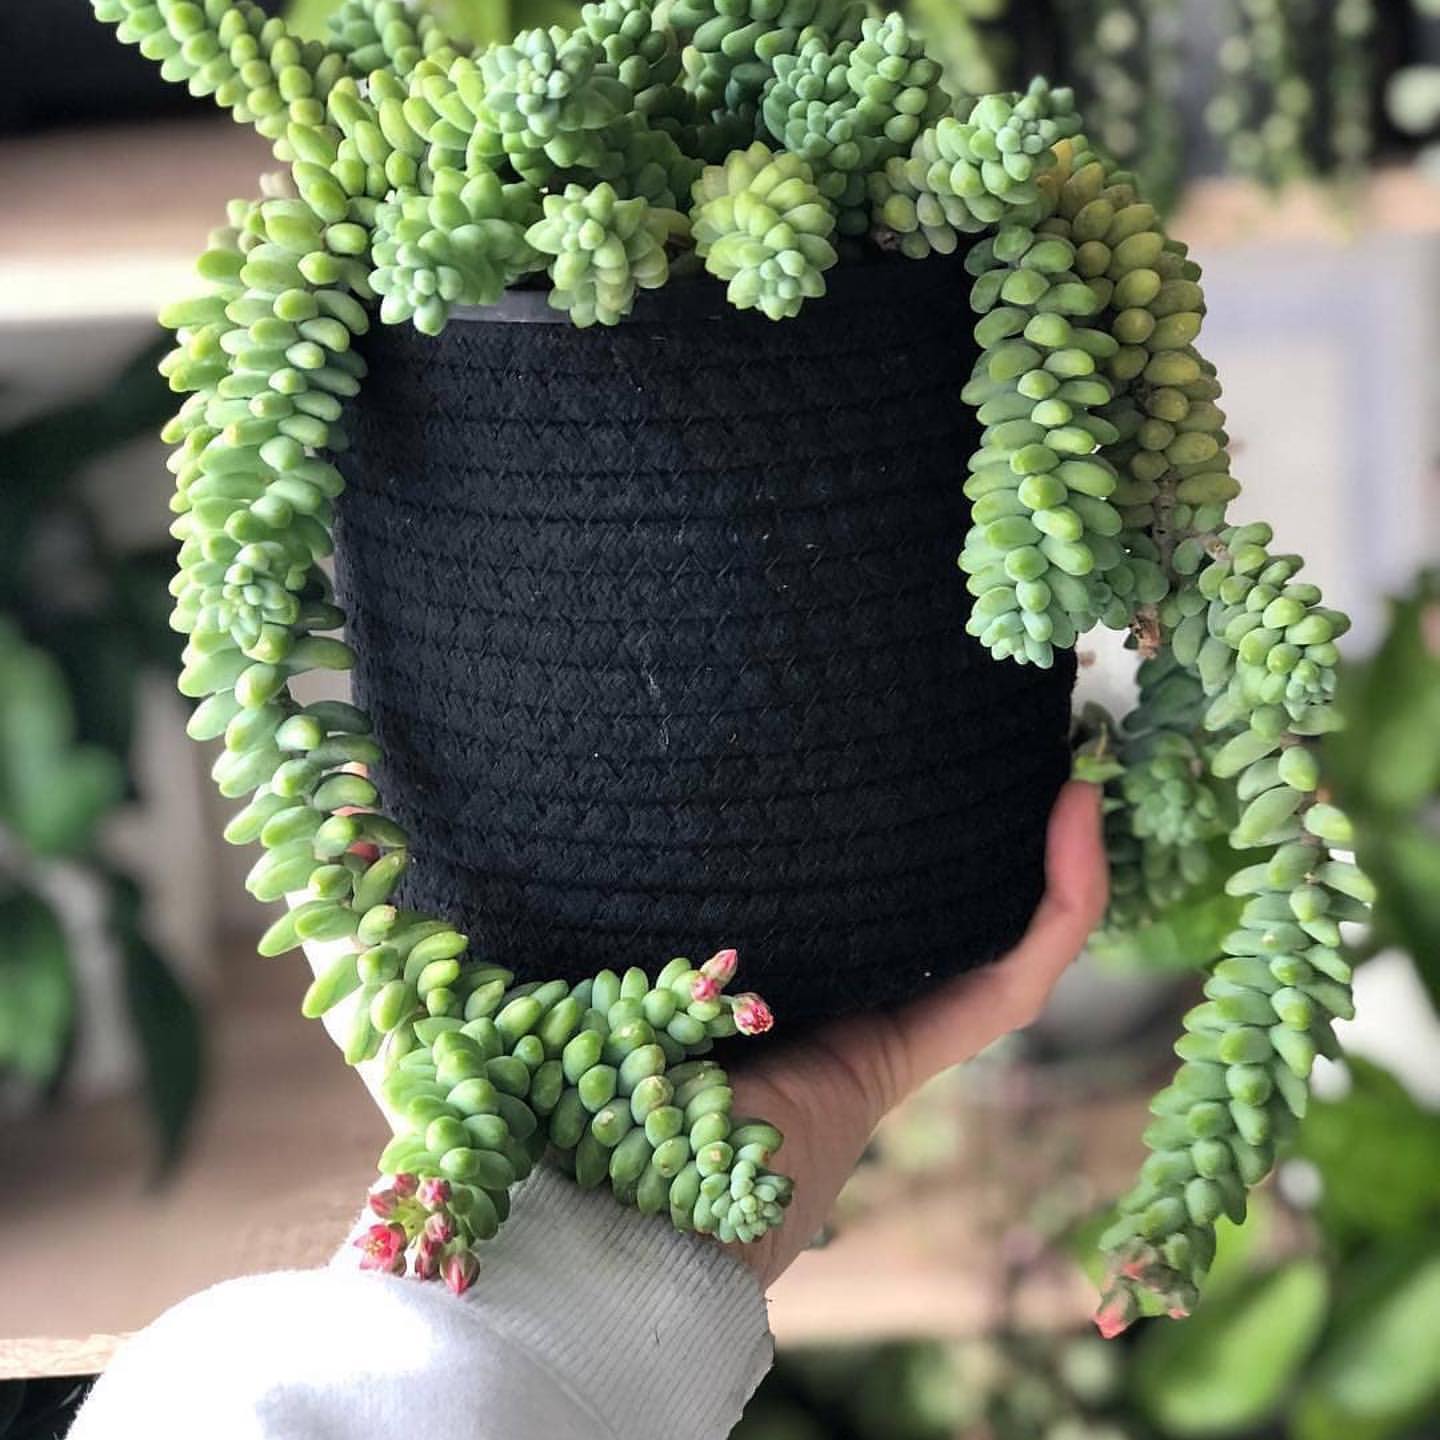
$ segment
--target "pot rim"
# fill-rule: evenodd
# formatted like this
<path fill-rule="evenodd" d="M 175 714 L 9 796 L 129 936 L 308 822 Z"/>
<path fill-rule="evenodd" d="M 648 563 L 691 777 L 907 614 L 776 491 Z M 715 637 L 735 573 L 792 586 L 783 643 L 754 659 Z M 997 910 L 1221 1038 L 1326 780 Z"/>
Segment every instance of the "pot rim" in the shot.
<path fill-rule="evenodd" d="M 919 262 L 897 254 L 868 256 L 861 261 L 842 262 L 826 274 L 826 295 L 808 303 L 800 318 L 840 304 L 852 305 L 882 298 L 888 303 L 914 290 L 930 289 L 936 282 L 936 271 L 949 263 L 959 265 L 959 256 L 933 255 Z M 726 285 L 703 270 L 675 277 L 657 289 L 638 292 L 633 312 L 621 320 L 621 325 L 710 321 L 774 324 L 758 310 L 739 311 L 726 300 Z M 567 312 L 549 305 L 550 288 L 508 288 L 495 305 L 455 305 L 450 312 L 451 323 L 555 324 L 574 328 Z M 878 275 L 889 281 L 883 292 L 875 285 Z M 595 326 L 600 331 L 611 327 Z"/>

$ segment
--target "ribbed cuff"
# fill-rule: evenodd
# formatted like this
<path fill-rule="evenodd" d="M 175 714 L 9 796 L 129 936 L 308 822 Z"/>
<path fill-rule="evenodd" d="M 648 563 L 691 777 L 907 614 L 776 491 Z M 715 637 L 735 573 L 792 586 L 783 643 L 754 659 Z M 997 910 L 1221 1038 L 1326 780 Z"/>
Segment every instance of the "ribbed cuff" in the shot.
<path fill-rule="evenodd" d="M 568 1391 L 606 1423 L 616 1440 L 708 1440 L 728 1435 L 773 1358 L 765 1301 L 752 1274 L 714 1243 L 676 1232 L 668 1224 L 620 1206 L 607 1194 L 582 1191 L 565 1177 L 542 1165 L 512 1193 L 513 1212 L 496 1239 L 482 1247 L 480 1277 L 459 1303 L 480 1308 L 487 1326 L 529 1352 Z M 356 1251 L 347 1245 L 331 1263 L 353 1269 Z"/>

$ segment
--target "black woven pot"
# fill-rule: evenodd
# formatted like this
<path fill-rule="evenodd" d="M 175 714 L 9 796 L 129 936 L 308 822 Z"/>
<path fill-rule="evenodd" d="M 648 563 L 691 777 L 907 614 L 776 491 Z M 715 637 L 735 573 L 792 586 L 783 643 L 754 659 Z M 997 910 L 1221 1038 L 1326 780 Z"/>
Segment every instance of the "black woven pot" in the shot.
<path fill-rule="evenodd" d="M 499 312 L 455 320 L 438 341 L 384 326 L 367 340 L 371 373 L 355 409 L 339 523 L 339 586 L 360 660 L 355 682 L 387 755 L 377 777 L 386 803 L 415 839 L 405 901 L 463 923 L 482 954 L 529 976 L 571 976 L 737 946 L 744 987 L 761 990 L 789 1026 L 910 996 L 937 978 L 994 958 L 1020 935 L 1042 891 L 1044 821 L 1066 772 L 1071 659 L 1049 673 L 994 662 L 963 631 L 969 601 L 955 560 L 969 519 L 960 481 L 977 433 L 958 395 L 973 362 L 966 278 L 953 264 L 892 262 L 835 274 L 829 297 L 783 325 L 729 309 L 718 284 L 698 280 L 643 297 L 632 320 L 611 330 L 576 331 L 534 294 L 513 294 Z"/>

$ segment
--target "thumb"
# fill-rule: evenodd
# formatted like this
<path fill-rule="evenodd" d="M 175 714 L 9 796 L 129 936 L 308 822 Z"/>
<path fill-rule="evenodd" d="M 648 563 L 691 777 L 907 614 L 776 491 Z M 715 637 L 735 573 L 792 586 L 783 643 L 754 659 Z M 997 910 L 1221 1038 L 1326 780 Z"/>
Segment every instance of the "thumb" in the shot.
<path fill-rule="evenodd" d="M 996 1039 L 1033 1022 L 1065 968 L 1074 960 L 1103 916 L 1109 891 L 1101 822 L 1101 789 L 1094 785 L 1072 781 L 1063 787 L 1050 817 L 1047 835 L 1046 891 L 1028 929 L 1016 947 L 995 964 L 959 978 L 900 1011 L 896 1017 L 902 1048 L 908 1053 L 911 1083 L 917 1086 L 940 1072 L 973 1057 Z"/>

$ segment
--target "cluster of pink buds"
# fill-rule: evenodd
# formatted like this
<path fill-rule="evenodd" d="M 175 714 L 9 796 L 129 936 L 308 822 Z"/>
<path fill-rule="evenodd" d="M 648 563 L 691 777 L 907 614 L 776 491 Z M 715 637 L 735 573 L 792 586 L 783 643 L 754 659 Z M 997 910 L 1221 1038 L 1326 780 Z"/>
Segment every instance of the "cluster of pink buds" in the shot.
<path fill-rule="evenodd" d="M 442 1279 L 457 1296 L 472 1285 L 480 1269 L 451 1205 L 452 1189 L 450 1182 L 438 1177 L 419 1178 L 410 1174 L 399 1174 L 373 1186 L 368 1195 L 368 1208 L 380 1219 L 353 1242 L 361 1252 L 360 1268 L 399 1276 L 408 1273 L 421 1280 Z"/>
<path fill-rule="evenodd" d="M 1148 1246 L 1135 1251 L 1118 1267 L 1094 1317 L 1094 1322 L 1102 1337 L 1108 1340 L 1118 1337 L 1143 1313 L 1138 1296 L 1141 1291 L 1159 1298 L 1167 1315 L 1175 1320 L 1188 1317 L 1193 1296 L 1182 1293 L 1186 1288 L 1157 1252 Z"/>
<path fill-rule="evenodd" d="M 695 972 L 690 983 L 690 999 L 701 1003 L 717 1001 L 738 970 L 738 952 L 732 948 L 718 951 Z M 765 1033 L 773 1027 L 774 1017 L 768 1005 L 760 996 L 753 993 L 744 993 L 731 998 L 729 1003 L 736 1028 L 741 1034 L 754 1036 Z"/>

